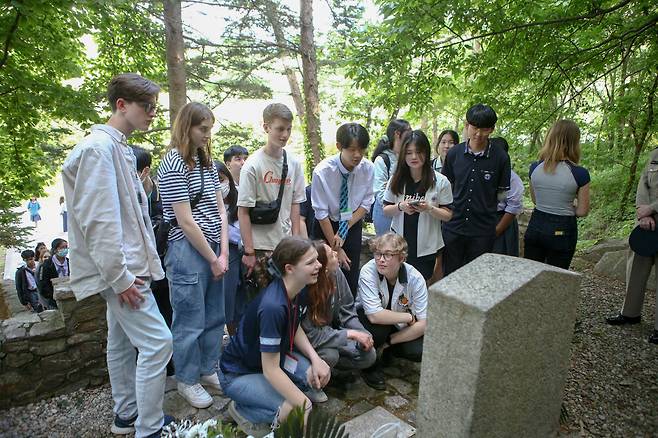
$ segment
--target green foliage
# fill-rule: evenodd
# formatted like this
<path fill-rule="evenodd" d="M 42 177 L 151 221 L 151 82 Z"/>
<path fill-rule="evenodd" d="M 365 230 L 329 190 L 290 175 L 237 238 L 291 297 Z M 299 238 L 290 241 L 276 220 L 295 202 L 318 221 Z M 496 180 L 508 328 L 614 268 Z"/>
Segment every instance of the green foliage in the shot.
<path fill-rule="evenodd" d="M 81 76 L 83 72 L 83 46 L 79 39 L 84 33 L 89 23 L 85 7 L 75 8 L 67 1 L 33 1 L 26 2 L 15 1 L 3 7 L 0 13 L 0 35 L 3 35 L 0 56 L 0 220 L 3 224 L 3 229 L 19 233 L 17 218 L 9 212 L 25 199 L 43 194 L 42 187 L 54 177 L 63 155 L 61 141 L 69 131 L 60 128 L 53 120 L 84 121 L 93 117 L 93 107 L 85 93 L 79 93 L 64 82 L 68 79 Z M 15 246 L 20 240 L 13 240 L 9 233 L 3 233 L 0 245 Z"/>
<path fill-rule="evenodd" d="M 530 2 L 498 0 L 479 2 L 436 0 L 377 0 L 383 21 L 357 28 L 336 47 L 335 57 L 353 83 L 366 94 L 375 106 L 389 111 L 408 107 L 406 116 L 416 121 L 421 119 L 438 120 L 446 126 L 459 125 L 468 106 L 479 101 L 491 104 L 500 115 L 496 133 L 508 139 L 518 173 L 523 176 L 530 161 L 534 160 L 548 128 L 558 118 L 572 118 L 582 130 L 582 161 L 592 175 L 592 214 L 584 223 L 585 235 L 626 232 L 631 221 L 629 217 L 642 159 L 656 138 L 658 72 L 655 61 L 658 51 L 655 27 L 658 22 L 658 5 L 648 0 L 601 1 L 592 3 L 569 0 L 561 2 Z"/>
<path fill-rule="evenodd" d="M 345 431 L 344 426 L 337 421 L 335 417 L 328 414 L 317 409 L 312 410 L 309 415 L 305 434 L 304 432 L 304 408 L 300 407 L 296 407 L 291 412 L 283 423 L 274 432 L 274 438 L 348 438 L 349 436 Z"/>
<path fill-rule="evenodd" d="M 251 154 L 263 145 L 262 139 L 257 136 L 251 127 L 239 123 L 229 122 L 220 123 L 220 129 L 213 137 L 213 154 L 214 158 L 223 161 L 223 153 L 229 146 L 238 145 L 245 147 Z"/>

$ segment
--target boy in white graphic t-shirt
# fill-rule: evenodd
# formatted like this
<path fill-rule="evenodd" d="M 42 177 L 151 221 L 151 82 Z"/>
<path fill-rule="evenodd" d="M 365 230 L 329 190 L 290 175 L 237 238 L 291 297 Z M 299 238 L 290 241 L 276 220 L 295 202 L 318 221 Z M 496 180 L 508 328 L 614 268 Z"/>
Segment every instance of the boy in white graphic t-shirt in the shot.
<path fill-rule="evenodd" d="M 276 245 L 287 235 L 296 235 L 300 233 L 300 203 L 306 201 L 304 176 L 301 163 L 289 153 L 284 153 L 283 149 L 291 134 L 293 115 L 288 107 L 279 103 L 274 103 L 267 106 L 263 112 L 263 127 L 267 135 L 267 143 L 252 155 L 245 163 L 240 172 L 240 184 L 238 200 L 238 216 L 244 249 L 242 261 L 247 269 L 247 275 L 253 274 L 260 288 L 267 287 L 266 262 Z M 280 204 L 279 213 L 271 223 L 256 223 L 252 218 L 251 210 L 257 205 L 269 203 L 277 200 L 284 166 L 284 158 L 287 164 L 287 174 L 284 181 L 284 188 Z"/>

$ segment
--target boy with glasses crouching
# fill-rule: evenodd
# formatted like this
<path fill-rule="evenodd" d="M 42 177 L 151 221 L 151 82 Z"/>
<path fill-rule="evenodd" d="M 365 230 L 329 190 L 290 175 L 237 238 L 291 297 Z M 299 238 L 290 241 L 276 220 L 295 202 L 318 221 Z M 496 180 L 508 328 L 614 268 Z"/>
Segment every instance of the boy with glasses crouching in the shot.
<path fill-rule="evenodd" d="M 405 263 L 408 247 L 403 237 L 389 232 L 370 241 L 370 246 L 375 258 L 363 266 L 360 273 L 357 297 L 357 309 L 359 318 L 363 325 L 373 336 L 375 349 L 383 351 L 374 365 L 362 372 L 363 379 L 371 387 L 381 390 L 385 389 L 385 379 L 382 371 L 383 361 L 392 356 L 400 357 L 416 362 L 421 362 L 423 338 L 425 332 L 428 294 L 424 277 L 412 266 Z"/>

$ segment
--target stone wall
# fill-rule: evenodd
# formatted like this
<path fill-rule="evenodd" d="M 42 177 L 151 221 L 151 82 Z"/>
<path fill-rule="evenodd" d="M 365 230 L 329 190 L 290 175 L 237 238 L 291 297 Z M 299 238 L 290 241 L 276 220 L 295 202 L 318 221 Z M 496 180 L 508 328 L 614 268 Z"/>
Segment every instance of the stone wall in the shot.
<path fill-rule="evenodd" d="M 55 280 L 55 298 L 58 304 L 58 309 L 45 311 L 39 314 L 24 312 L 4 321 L 0 325 L 0 409 L 25 404 L 52 396 L 71 392 L 84 387 L 102 384 L 108 380 L 105 354 L 107 329 L 106 318 L 106 304 L 100 296 L 96 295 L 78 302 L 68 286 L 68 279 Z"/>

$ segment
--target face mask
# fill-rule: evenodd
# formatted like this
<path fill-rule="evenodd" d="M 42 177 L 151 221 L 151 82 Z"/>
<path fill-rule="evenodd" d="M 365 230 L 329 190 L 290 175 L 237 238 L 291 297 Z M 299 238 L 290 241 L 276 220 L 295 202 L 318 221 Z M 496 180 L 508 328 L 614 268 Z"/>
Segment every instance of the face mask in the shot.
<path fill-rule="evenodd" d="M 224 182 L 221 182 L 219 185 L 220 190 L 222 194 L 222 198 L 226 199 L 225 198 L 229 195 L 230 188 L 228 180 Z"/>
<path fill-rule="evenodd" d="M 68 248 L 65 248 L 58 251 L 57 250 L 57 255 L 60 257 L 66 257 L 68 254 Z"/>

